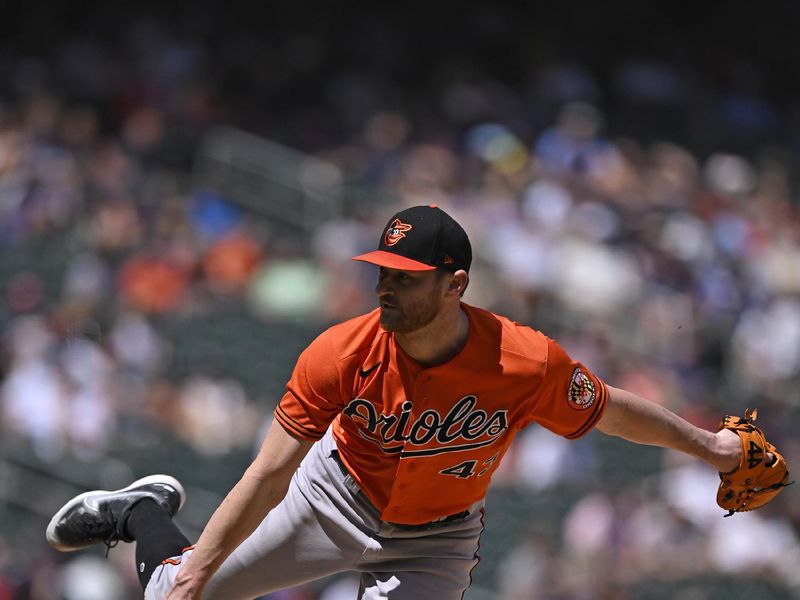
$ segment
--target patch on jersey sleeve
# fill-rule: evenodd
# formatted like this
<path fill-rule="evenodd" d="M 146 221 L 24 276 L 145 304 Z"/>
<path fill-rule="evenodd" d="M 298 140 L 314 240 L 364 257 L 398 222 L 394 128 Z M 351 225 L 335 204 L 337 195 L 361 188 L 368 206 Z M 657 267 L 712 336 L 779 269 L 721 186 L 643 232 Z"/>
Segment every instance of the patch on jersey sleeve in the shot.
<path fill-rule="evenodd" d="M 573 372 L 568 390 L 567 399 L 571 407 L 578 410 L 584 410 L 590 408 L 594 403 L 596 399 L 596 390 L 594 382 L 580 368 L 576 368 Z"/>

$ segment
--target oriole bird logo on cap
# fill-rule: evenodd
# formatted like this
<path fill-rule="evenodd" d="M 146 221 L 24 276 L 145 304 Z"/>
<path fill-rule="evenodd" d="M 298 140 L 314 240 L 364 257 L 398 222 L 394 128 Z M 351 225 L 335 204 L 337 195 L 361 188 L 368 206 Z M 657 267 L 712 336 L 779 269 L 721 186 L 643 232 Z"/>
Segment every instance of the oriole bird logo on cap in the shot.
<path fill-rule="evenodd" d="M 402 238 L 406 237 L 405 232 L 409 231 L 413 228 L 412 225 L 404 223 L 397 217 L 388 227 L 384 239 L 384 241 L 387 246 L 393 246 L 399 242 Z"/>

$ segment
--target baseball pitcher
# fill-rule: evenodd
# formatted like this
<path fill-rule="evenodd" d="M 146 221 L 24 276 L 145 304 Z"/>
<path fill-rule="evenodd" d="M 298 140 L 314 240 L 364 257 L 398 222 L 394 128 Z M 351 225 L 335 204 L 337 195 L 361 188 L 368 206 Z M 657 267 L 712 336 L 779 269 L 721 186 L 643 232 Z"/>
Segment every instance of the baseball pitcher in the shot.
<path fill-rule="evenodd" d="M 137 569 L 146 599 L 244 600 L 342 571 L 360 572 L 359 600 L 459 600 L 470 584 L 484 521 L 484 498 L 492 477 L 517 432 L 533 422 L 571 440 L 594 429 L 635 442 L 675 449 L 705 460 L 723 474 L 717 498 L 720 505 L 732 512 L 757 508 L 773 498 L 788 482 L 787 464 L 754 423 L 755 413 L 725 419 L 716 433 L 699 429 L 664 408 L 605 383 L 542 333 L 463 302 L 472 255 L 467 233 L 448 214 L 434 206 L 417 206 L 394 214 L 381 234 L 378 250 L 354 258 L 380 267 L 376 291 L 379 306 L 374 311 L 327 329 L 299 357 L 259 454 L 213 515 L 193 547 L 171 520 L 186 498 L 180 483 L 167 475 L 151 475 L 117 491 L 89 491 L 69 501 L 53 516 L 46 533 L 50 546 L 68 552 L 97 543 L 136 542 Z"/>

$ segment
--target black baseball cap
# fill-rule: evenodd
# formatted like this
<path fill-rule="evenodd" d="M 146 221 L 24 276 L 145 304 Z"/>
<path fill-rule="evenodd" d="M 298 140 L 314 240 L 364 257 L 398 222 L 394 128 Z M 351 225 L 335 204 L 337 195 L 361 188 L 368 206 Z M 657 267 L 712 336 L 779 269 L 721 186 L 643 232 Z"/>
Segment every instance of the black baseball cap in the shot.
<path fill-rule="evenodd" d="M 435 205 L 410 207 L 392 216 L 384 229 L 377 250 L 353 257 L 353 260 L 363 261 L 387 268 L 410 271 L 430 271 L 438 269 L 453 272 L 462 269 L 469 272 L 472 256 L 471 244 L 465 231 L 453 218 Z"/>

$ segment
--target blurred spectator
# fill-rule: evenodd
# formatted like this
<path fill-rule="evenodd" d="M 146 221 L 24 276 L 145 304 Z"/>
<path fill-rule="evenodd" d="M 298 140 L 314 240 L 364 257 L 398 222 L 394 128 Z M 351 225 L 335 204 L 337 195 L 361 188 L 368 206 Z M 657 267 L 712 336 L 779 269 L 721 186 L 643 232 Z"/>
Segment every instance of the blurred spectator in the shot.
<path fill-rule="evenodd" d="M 504 472 L 501 477 L 507 482 L 519 486 L 524 486 L 535 492 L 577 479 L 582 469 L 577 457 L 577 446 L 562 438 L 553 435 L 542 427 L 532 427 L 520 433 L 512 451 L 512 456 L 507 458 L 512 467 L 512 473 Z"/>
<path fill-rule="evenodd" d="M 91 555 L 83 555 L 75 558 L 67 563 L 60 575 L 60 591 L 59 596 L 65 600 L 123 600 L 127 597 L 120 575 L 104 559 Z"/>
<path fill-rule="evenodd" d="M 146 376 L 151 376 L 158 373 L 163 369 L 166 352 L 165 344 L 158 333 L 143 315 L 134 311 L 120 311 L 109 335 L 112 350 L 115 357 L 121 367 Z"/>
<path fill-rule="evenodd" d="M 125 201 L 118 200 L 105 202 L 97 208 L 91 219 L 87 233 L 90 244 L 105 253 L 115 253 L 131 249 L 140 242 L 141 232 L 141 226 L 135 205 Z"/>
<path fill-rule="evenodd" d="M 69 438 L 74 452 L 81 458 L 95 457 L 103 452 L 115 429 L 115 410 L 112 383 L 114 372 L 114 365 L 103 349 L 90 340 L 83 338 L 67 339 L 61 354 L 60 359 L 64 375 L 63 380 L 66 385 L 67 402 L 69 409 L 66 419 Z"/>
<path fill-rule="evenodd" d="M 785 519 L 779 516 L 770 516 L 767 510 L 767 514 L 751 513 L 744 515 L 735 530 L 718 521 L 711 529 L 709 543 L 709 555 L 712 566 L 724 573 L 735 573 L 739 575 L 751 575 L 764 570 L 775 576 L 796 593 L 800 588 L 800 578 L 795 567 L 800 559 L 800 549 L 797 536 Z M 752 551 L 755 546 L 761 550 L 754 555 Z"/>
<path fill-rule="evenodd" d="M 129 259 L 121 269 L 119 276 L 120 297 L 134 308 L 143 312 L 153 314 L 168 312 L 177 308 L 187 292 L 189 278 L 186 272 L 172 262 L 161 257 L 144 255 L 138 255 Z"/>
<path fill-rule="evenodd" d="M 44 291 L 41 279 L 34 273 L 24 271 L 13 276 L 8 284 L 7 295 L 8 309 L 15 314 L 20 314 L 31 313 L 41 308 L 41 305 L 44 299 Z"/>
<path fill-rule="evenodd" d="M 510 550 L 506 561 L 501 565 L 498 574 L 499 589 L 500 597 L 504 600 L 542 600 L 557 597 L 559 583 L 557 579 L 560 575 L 558 567 L 555 563 L 556 551 L 552 546 L 552 542 L 543 536 L 531 535 L 525 537 L 520 544 Z"/>
<path fill-rule="evenodd" d="M 213 243 L 207 252 L 203 260 L 204 272 L 210 288 L 216 292 L 222 294 L 239 292 L 245 286 L 252 277 L 262 258 L 262 252 L 258 243 L 242 231 L 227 234 Z"/>
<path fill-rule="evenodd" d="M 785 297 L 774 300 L 765 306 L 758 306 L 745 310 L 741 315 L 732 336 L 733 361 L 736 369 L 757 388 L 762 387 L 773 389 L 769 383 L 794 381 L 800 373 L 800 302 L 794 298 Z"/>
<path fill-rule="evenodd" d="M 598 137 L 603 124 L 604 117 L 597 108 L 585 102 L 572 102 L 564 105 L 554 126 L 546 129 L 540 136 L 534 148 L 534 153 L 545 173 L 559 177 L 591 173 L 602 162 L 604 153 L 610 150 L 610 145 Z"/>
<path fill-rule="evenodd" d="M 95 307 L 108 298 L 112 293 L 112 285 L 110 269 L 107 263 L 93 252 L 84 252 L 72 257 L 66 268 L 62 290 L 65 303 L 75 303 L 85 305 L 89 307 Z"/>
<path fill-rule="evenodd" d="M 256 314 L 268 318 L 300 318 L 317 313 L 323 303 L 326 276 L 316 265 L 305 259 L 299 258 L 284 260 L 275 259 L 267 263 L 253 278 L 248 291 L 251 310 Z"/>
<path fill-rule="evenodd" d="M 185 382 L 178 399 L 181 407 L 181 419 L 178 425 L 178 434 L 200 453 L 206 455 L 220 455 L 230 453 L 234 448 L 249 446 L 256 432 L 259 416 L 253 407 L 248 405 L 246 396 L 240 384 L 232 380 L 217 380 L 197 375 Z"/>
<path fill-rule="evenodd" d="M 8 342 L 10 346 L 10 359 L 9 369 L 2 386 L 2 413 L 5 430 L 22 436 L 30 440 L 39 457 L 48 462 L 58 459 L 64 453 L 66 442 L 66 423 L 68 416 L 68 401 L 64 382 L 60 376 L 55 361 L 55 339 L 42 317 L 37 316 L 25 316 L 12 321 Z"/>

